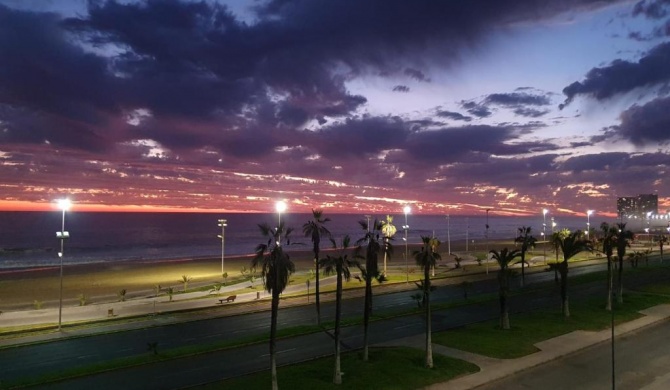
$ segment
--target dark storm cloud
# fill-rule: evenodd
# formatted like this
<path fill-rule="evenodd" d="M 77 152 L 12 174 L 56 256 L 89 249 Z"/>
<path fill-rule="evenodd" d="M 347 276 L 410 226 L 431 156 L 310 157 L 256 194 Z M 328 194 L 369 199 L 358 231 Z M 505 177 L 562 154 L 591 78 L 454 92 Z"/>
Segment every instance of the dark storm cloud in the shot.
<path fill-rule="evenodd" d="M 422 72 L 418 70 L 410 68 L 406 68 L 404 71 L 404 74 L 415 80 L 423 82 L 430 82 L 431 80 Z"/>
<path fill-rule="evenodd" d="M 484 100 L 484 104 L 491 104 L 509 107 L 514 107 L 530 105 L 531 106 L 546 106 L 552 104 L 548 96 L 541 95 L 537 95 L 526 93 L 515 92 L 513 93 L 497 93 L 488 95 Z"/>
<path fill-rule="evenodd" d="M 409 92 L 410 90 L 410 88 L 404 85 L 395 85 L 392 90 L 395 92 Z"/>
<path fill-rule="evenodd" d="M 514 111 L 515 114 L 520 116 L 532 118 L 537 118 L 543 116 L 548 113 L 549 113 L 549 110 L 539 110 L 531 108 L 516 108 Z"/>
<path fill-rule="evenodd" d="M 610 170 L 618 170 L 624 167 L 624 165 L 630 154 L 621 152 L 613 152 L 611 153 L 606 153 L 583 155 L 569 158 L 561 164 L 561 169 L 579 173 L 579 172 L 595 170 L 597 171 Z"/>
<path fill-rule="evenodd" d="M 670 0 L 642 0 L 635 4 L 632 12 L 633 16 L 643 15 L 648 18 L 653 19 L 659 19 L 663 18 L 668 15 L 670 7 Z"/>
<path fill-rule="evenodd" d="M 88 12 L 65 20 L 55 14 L 19 11 L 0 5 L 0 104 L 18 107 L 48 118 L 38 120 L 22 114 L 23 121 L 32 125 L 18 128 L 9 115 L 0 118 L 10 130 L 4 141 L 42 143 L 45 139 L 61 145 L 99 150 L 106 144 L 124 143 L 145 135 L 171 148 L 198 148 L 207 144 L 220 145 L 231 135 L 223 131 L 230 127 L 252 132 L 260 128 L 299 127 L 313 119 L 324 125 L 329 117 L 340 118 L 352 115 L 367 102 L 366 97 L 350 95 L 345 83 L 350 78 L 367 73 L 403 74 L 415 81 L 430 81 L 430 77 L 421 71 L 423 61 L 437 61 L 446 65 L 458 58 L 459 49 L 473 44 L 496 27 L 524 21 L 547 19 L 565 11 L 604 6 L 598 0 L 574 0 L 559 2 L 544 0 L 480 2 L 457 2 L 364 0 L 352 2 L 280 0 L 257 6 L 257 19 L 250 24 L 239 21 L 225 6 L 205 1 L 151 0 L 129 2 L 111 1 L 89 1 Z M 123 122 L 126 113 L 139 108 L 148 109 L 153 117 L 152 124 L 133 129 Z M 491 116 L 490 109 L 470 106 L 469 113 L 478 117 Z"/>
<path fill-rule="evenodd" d="M 56 15 L 14 11 L 0 4 L 0 107 L 0 121 L 4 121 L 9 130 L 3 137 L 5 142 L 30 142 L 41 143 L 48 140 L 56 145 L 74 144 L 78 147 L 101 149 L 104 143 L 101 127 L 106 125 L 105 112 L 119 113 L 115 100 L 115 89 L 111 80 L 106 73 L 106 61 L 69 44 Z"/>
<path fill-rule="evenodd" d="M 471 114 L 479 118 L 484 118 L 488 117 L 492 115 L 492 111 L 487 107 L 476 103 L 471 101 L 467 102 L 461 102 L 461 107 Z"/>
<path fill-rule="evenodd" d="M 654 99 L 643 105 L 634 105 L 620 114 L 621 123 L 616 130 L 616 134 L 636 145 L 668 144 L 670 141 L 670 97 Z"/>
<path fill-rule="evenodd" d="M 436 115 L 440 117 L 446 118 L 459 121 L 471 122 L 472 118 L 468 116 L 466 116 L 457 112 L 445 111 L 438 111 Z"/>
<path fill-rule="evenodd" d="M 670 81 L 670 42 L 665 42 L 654 47 L 637 62 L 632 62 L 621 60 L 615 60 L 608 66 L 592 69 L 588 72 L 584 81 L 580 82 L 575 82 L 563 89 L 566 99 L 564 103 L 559 106 L 561 109 L 571 103 L 576 96 L 581 95 L 592 97 L 598 100 L 604 100 L 612 97 L 617 94 L 626 93 L 638 87 L 650 86 Z"/>
<path fill-rule="evenodd" d="M 380 151 L 402 147 L 410 131 L 408 125 L 398 118 L 389 118 L 375 117 L 362 119 L 350 119 L 340 124 L 336 124 L 312 133 L 306 133 L 306 138 L 319 153 L 330 158 L 343 159 L 354 157 L 363 159 L 377 155 Z"/>
<path fill-rule="evenodd" d="M 415 161 L 421 165 L 425 164 L 472 161 L 478 161 L 492 155 L 508 156 L 558 149 L 555 145 L 542 142 L 509 142 L 516 140 L 521 132 L 514 126 L 469 125 L 460 127 L 450 127 L 433 130 L 411 132 L 403 145 L 398 145 L 398 149 L 389 155 L 388 162 Z"/>

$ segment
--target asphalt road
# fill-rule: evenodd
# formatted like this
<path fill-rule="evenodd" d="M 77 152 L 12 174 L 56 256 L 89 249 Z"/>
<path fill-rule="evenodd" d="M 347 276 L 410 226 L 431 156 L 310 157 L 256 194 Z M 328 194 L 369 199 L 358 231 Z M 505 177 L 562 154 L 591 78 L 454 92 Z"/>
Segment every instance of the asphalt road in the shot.
<path fill-rule="evenodd" d="M 558 390 L 566 389 L 599 390 L 612 388 L 611 353 L 611 343 L 606 342 L 538 367 L 487 385 L 479 389 L 488 390 L 553 389 Z M 659 324 L 630 333 L 615 339 L 615 384 L 617 390 L 664 390 L 670 388 L 670 374 L 667 369 L 670 365 L 670 355 L 668 351 L 670 344 L 670 321 L 665 321 Z"/>
<path fill-rule="evenodd" d="M 240 338 L 269 332 L 269 316 L 267 312 L 206 320 L 58 341 L 0 350 L 0 363 L 2 380 L 9 381 L 78 366 L 84 366 L 116 358 L 147 354 L 147 342 L 158 342 L 159 351 L 177 347 Z M 267 347 L 266 343 L 242 348 L 217 352 L 83 378 L 58 385 L 52 384 L 48 388 L 117 388 L 121 382 L 124 388 L 177 388 L 204 381 L 235 376 L 264 369 L 268 366 Z M 291 339 L 279 341 L 279 364 L 286 364 L 332 354 L 332 341 L 325 332 Z M 498 316 L 497 302 L 487 303 L 434 312 L 434 330 L 447 329 Z M 373 342 L 383 342 L 420 333 L 424 330 L 422 319 L 417 315 L 373 323 L 371 333 Z M 314 324 L 314 307 L 308 306 L 280 309 L 279 318 L 280 327 Z M 530 300 L 526 297 L 512 300 L 512 309 L 517 311 L 559 304 L 557 292 L 553 289 L 533 296 Z M 412 291 L 375 296 L 375 310 L 386 308 L 399 309 L 416 305 L 410 298 Z M 445 286 L 437 290 L 433 297 L 434 302 L 463 300 L 461 287 Z M 357 327 L 343 329 L 345 345 L 355 349 L 362 345 L 362 330 Z M 361 316 L 362 298 L 344 301 L 344 316 Z M 495 280 L 474 283 L 471 295 L 497 291 Z M 590 296 L 603 288 L 603 283 L 586 288 L 581 287 L 576 295 Z M 527 281 L 553 280 L 553 273 L 528 274 Z M 327 320 L 333 317 L 333 303 L 323 305 L 322 317 Z M 601 267 L 572 269 L 571 276 Z M 136 378 L 130 383 L 124 383 L 129 378 Z M 148 383 L 143 381 L 152 378 Z"/>

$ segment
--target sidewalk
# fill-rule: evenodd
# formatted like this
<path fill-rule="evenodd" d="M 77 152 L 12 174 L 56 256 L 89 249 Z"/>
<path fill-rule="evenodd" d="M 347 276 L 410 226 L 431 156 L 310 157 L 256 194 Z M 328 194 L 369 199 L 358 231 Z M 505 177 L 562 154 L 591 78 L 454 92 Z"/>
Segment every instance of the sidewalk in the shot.
<path fill-rule="evenodd" d="M 585 331 L 576 331 L 534 344 L 541 351 L 516 359 L 496 359 L 439 345 L 433 344 L 433 352 L 470 362 L 479 366 L 481 370 L 476 373 L 426 387 L 427 390 L 461 390 L 472 389 L 562 357 L 611 339 L 611 329 L 606 329 L 597 332 Z M 670 305 L 661 305 L 640 311 L 644 317 L 615 326 L 615 337 L 638 330 L 670 318 Z M 416 336 L 381 344 L 383 346 L 409 346 L 415 348 L 425 343 L 425 336 L 421 334 Z"/>

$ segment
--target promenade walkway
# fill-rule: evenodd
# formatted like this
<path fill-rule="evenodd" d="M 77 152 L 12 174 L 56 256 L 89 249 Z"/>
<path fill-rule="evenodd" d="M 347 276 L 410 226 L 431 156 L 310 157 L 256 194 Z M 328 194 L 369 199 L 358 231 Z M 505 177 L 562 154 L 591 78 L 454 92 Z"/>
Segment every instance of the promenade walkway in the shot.
<path fill-rule="evenodd" d="M 18 334 L 0 339 L 0 347 L 53 340 L 103 332 L 142 328 L 159 323 L 172 323 L 182 321 L 190 321 L 215 316 L 234 315 L 269 309 L 269 296 L 264 292 L 238 293 L 235 303 L 219 303 L 218 299 L 225 298 L 229 293 L 249 287 L 249 281 L 222 288 L 217 295 L 205 291 L 176 294 L 172 303 L 167 296 L 141 298 L 127 301 L 64 308 L 63 317 L 67 322 L 78 321 L 86 322 L 102 320 L 97 326 L 64 328 L 62 332 L 45 332 L 25 337 Z M 610 337 L 610 329 L 598 332 L 577 331 L 535 344 L 540 352 L 516 359 L 495 359 L 438 345 L 433 345 L 433 352 L 472 362 L 481 368 L 480 372 L 433 385 L 427 389 L 471 389 L 570 354 L 599 343 L 606 342 Z M 57 309 L 29 310 L 3 313 L 0 322 L 4 326 L 24 326 L 57 320 Z M 631 332 L 670 318 L 670 305 L 662 305 L 642 311 L 645 317 L 617 326 L 615 330 L 617 336 Z M 480 280 L 496 277 L 493 269 L 487 276 L 484 266 L 480 266 L 471 258 L 462 263 L 462 268 L 450 271 L 452 277 L 435 280 L 440 284 L 457 284 L 464 280 Z M 281 307 L 307 305 L 306 285 L 288 287 Z M 385 346 L 398 345 L 422 348 L 425 336 L 417 335 L 380 344 Z M 403 291 L 414 288 L 413 284 L 397 283 L 378 287 L 385 292 Z M 532 258 L 536 266 L 527 269 L 529 273 L 543 272 L 546 267 L 542 264 L 543 259 Z M 599 258 L 574 264 L 572 269 L 602 263 Z M 113 309 L 115 318 L 129 317 L 129 321 L 114 321 L 107 323 L 109 309 Z M 362 296 L 362 289 L 345 290 L 346 298 Z M 333 283 L 334 277 L 321 279 L 324 286 Z M 322 296 L 323 301 L 333 300 L 333 293 Z M 217 309 L 216 315 L 209 310 L 192 310 L 199 309 Z M 162 315 L 149 316 L 154 313 Z M 288 298 L 293 293 L 295 297 Z"/>

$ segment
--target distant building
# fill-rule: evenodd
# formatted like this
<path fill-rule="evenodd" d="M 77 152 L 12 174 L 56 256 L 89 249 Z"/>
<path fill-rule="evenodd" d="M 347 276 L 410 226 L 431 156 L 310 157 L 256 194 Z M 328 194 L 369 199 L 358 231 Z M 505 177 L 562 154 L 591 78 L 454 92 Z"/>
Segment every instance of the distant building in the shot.
<path fill-rule="evenodd" d="M 617 210 L 619 218 L 643 218 L 648 216 L 649 214 L 654 215 L 658 214 L 658 195 L 654 194 L 641 194 L 635 197 L 619 197 L 617 200 Z"/>

